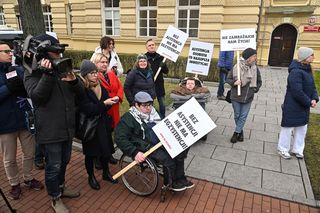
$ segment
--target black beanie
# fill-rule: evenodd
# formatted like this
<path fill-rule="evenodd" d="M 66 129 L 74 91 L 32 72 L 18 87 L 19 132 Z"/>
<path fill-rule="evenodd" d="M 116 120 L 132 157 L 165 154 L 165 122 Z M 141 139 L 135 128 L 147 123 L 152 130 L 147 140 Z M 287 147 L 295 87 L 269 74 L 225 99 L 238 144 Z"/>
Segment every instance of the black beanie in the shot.
<path fill-rule="evenodd" d="M 93 71 L 97 71 L 97 68 L 95 64 L 89 60 L 85 59 L 84 59 L 81 64 L 80 69 L 80 73 L 82 77 L 83 75 L 83 77 L 87 75 L 88 74 Z"/>
<path fill-rule="evenodd" d="M 253 55 L 257 54 L 256 50 L 251 48 L 249 48 L 245 49 L 242 53 L 242 57 L 246 60 Z"/>

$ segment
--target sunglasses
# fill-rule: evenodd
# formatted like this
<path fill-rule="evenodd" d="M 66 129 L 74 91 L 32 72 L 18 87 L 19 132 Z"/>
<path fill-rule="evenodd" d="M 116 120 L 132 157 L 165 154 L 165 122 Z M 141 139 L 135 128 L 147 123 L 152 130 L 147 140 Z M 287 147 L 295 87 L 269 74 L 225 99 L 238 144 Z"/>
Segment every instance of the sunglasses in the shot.
<path fill-rule="evenodd" d="M 9 53 L 13 53 L 13 50 L 9 49 L 10 50 L 0 50 L 0 52 L 3 52 L 7 54 Z"/>

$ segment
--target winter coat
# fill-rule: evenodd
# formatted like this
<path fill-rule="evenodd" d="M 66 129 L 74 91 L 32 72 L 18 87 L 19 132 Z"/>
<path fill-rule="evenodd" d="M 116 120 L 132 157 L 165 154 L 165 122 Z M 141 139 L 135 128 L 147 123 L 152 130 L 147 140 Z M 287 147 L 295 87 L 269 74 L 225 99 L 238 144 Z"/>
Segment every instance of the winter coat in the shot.
<path fill-rule="evenodd" d="M 146 77 L 139 69 L 132 69 L 128 74 L 125 81 L 124 86 L 125 95 L 130 105 L 131 106 L 132 106 L 134 102 L 134 98 L 135 94 L 141 91 L 143 91 L 149 93 L 154 100 L 156 97 L 154 85 L 152 70 L 150 68 Z"/>
<path fill-rule="evenodd" d="M 83 85 L 79 79 L 71 82 L 66 82 L 61 80 L 53 74 L 51 75 L 43 72 L 43 71 L 39 69 L 30 73 L 25 70 L 24 79 L 24 84 L 28 94 L 32 100 L 35 110 L 35 124 L 36 132 L 35 134 L 37 143 L 44 144 L 71 141 L 75 133 L 75 119 L 76 109 L 75 100 L 76 96 L 82 93 L 84 89 Z"/>
<path fill-rule="evenodd" d="M 155 91 L 157 96 L 165 96 L 164 80 L 163 75 L 164 74 L 168 74 L 169 71 L 167 66 L 164 62 L 163 65 L 155 82 Z M 155 76 L 162 61 L 163 61 L 163 57 L 157 53 L 152 53 L 146 52 L 148 53 L 145 53 L 151 66 L 151 68 L 153 72 L 153 77 Z"/>
<path fill-rule="evenodd" d="M 134 158 L 139 151 L 144 152 L 148 150 L 152 147 L 151 143 L 150 132 L 149 134 L 150 129 L 145 126 L 143 127 L 145 132 L 145 139 L 143 139 L 143 132 L 140 125 L 130 113 L 131 112 L 126 112 L 121 118 L 115 130 L 115 142 L 120 149 L 125 155 L 130 156 Z"/>
<path fill-rule="evenodd" d="M 100 156 L 108 158 L 114 153 L 114 148 L 112 138 L 112 120 L 111 116 L 105 113 L 105 112 L 111 108 L 111 106 L 107 106 L 102 102 L 109 98 L 107 91 L 102 87 L 101 90 L 101 96 L 100 101 L 96 96 L 94 92 L 90 89 L 85 89 L 85 94 L 82 99 L 80 103 L 79 110 L 87 116 L 93 116 L 100 115 L 96 129 L 95 135 L 93 139 L 89 141 L 82 141 L 83 147 L 83 153 L 88 156 Z"/>
<path fill-rule="evenodd" d="M 282 106 L 282 116 L 281 127 L 295 127 L 302 126 L 307 124 L 309 120 L 311 101 L 314 100 L 319 101 L 319 97 L 316 90 L 315 84 L 310 65 L 303 64 L 295 60 L 293 60 L 288 69 L 289 73 L 287 81 L 287 88 L 285 96 L 284 103 Z"/>
<path fill-rule="evenodd" d="M 25 111 L 30 109 L 28 102 L 27 104 L 26 96 L 17 98 L 19 97 L 16 94 L 12 94 L 9 90 L 7 86 L 7 79 L 6 74 L 11 64 L 7 63 L 0 63 L 0 134 L 11 133 L 16 131 L 25 129 L 27 128 L 26 123 L 25 115 Z M 18 76 L 23 80 L 23 70 L 21 67 L 17 67 L 16 70 Z"/>
<path fill-rule="evenodd" d="M 108 66 L 108 70 L 112 69 L 114 66 L 117 67 L 117 76 L 121 76 L 123 73 L 124 72 L 122 64 L 118 55 L 115 49 L 112 49 L 114 50 L 110 52 L 110 56 Z M 95 50 L 95 53 L 101 53 L 103 54 L 101 47 L 97 47 Z"/>
<path fill-rule="evenodd" d="M 252 101 L 254 97 L 254 93 L 257 93 L 262 85 L 261 75 L 259 70 L 257 66 L 256 68 L 257 74 L 257 78 L 256 87 L 250 87 L 250 83 L 248 83 L 245 85 L 241 85 L 241 94 L 242 95 L 238 96 L 237 91 L 237 85 L 234 85 L 235 80 L 236 82 L 236 77 L 234 76 L 232 71 L 230 71 L 227 77 L 226 81 L 231 87 L 231 95 L 230 97 L 232 101 L 235 101 L 241 103 L 248 103 Z"/>
<path fill-rule="evenodd" d="M 218 66 L 219 68 L 228 70 L 228 71 L 232 70 L 233 66 L 234 55 L 234 51 L 220 51 L 219 55 Z"/>
<path fill-rule="evenodd" d="M 107 90 L 109 96 L 112 97 L 118 96 L 119 98 L 119 102 L 115 104 L 112 105 L 111 110 L 110 108 L 107 112 L 112 118 L 112 128 L 115 128 L 118 123 L 120 119 L 120 102 L 121 104 L 123 100 L 124 92 L 123 87 L 119 79 L 115 74 L 114 72 L 110 71 L 107 74 L 107 76 L 109 80 L 109 83 L 107 80 L 103 75 L 102 73 L 99 73 L 99 78 L 101 81 L 102 86 Z"/>

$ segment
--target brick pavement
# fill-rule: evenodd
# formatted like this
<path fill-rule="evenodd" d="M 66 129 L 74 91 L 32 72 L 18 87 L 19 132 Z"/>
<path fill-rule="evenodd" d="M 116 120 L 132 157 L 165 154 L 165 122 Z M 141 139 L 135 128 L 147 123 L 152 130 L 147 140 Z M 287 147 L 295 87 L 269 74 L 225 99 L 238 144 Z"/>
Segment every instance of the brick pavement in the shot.
<path fill-rule="evenodd" d="M 81 190 L 81 197 L 74 199 L 63 198 L 63 200 L 73 213 L 92 212 L 98 213 L 107 212 L 236 212 L 303 212 L 318 213 L 319 209 L 305 205 L 245 191 L 207 181 L 191 178 L 196 185 L 193 189 L 177 193 L 167 193 L 166 202 L 160 203 L 160 190 L 148 197 L 140 197 L 133 194 L 128 191 L 121 182 L 114 185 L 108 182 L 102 180 L 101 171 L 96 171 L 97 177 L 101 184 L 101 190 L 97 191 L 91 189 L 87 183 L 87 177 L 84 165 L 84 158 L 81 152 L 73 151 L 72 158 L 67 171 L 66 185 Z M 39 191 L 34 191 L 23 188 L 23 195 L 19 200 L 15 201 L 11 200 L 10 204 L 20 212 L 27 213 L 49 213 L 53 212 L 50 206 L 50 201 L 45 190 Z M 4 172 L 3 164 L 1 161 L 0 168 L 0 178 L 1 188 L 7 195 L 10 188 Z M 34 173 L 36 178 L 44 181 L 44 171 L 35 170 Z M 2 198 L 0 198 L 0 212 L 3 213 L 9 212 L 4 205 Z M 118 169 L 118 166 L 111 166 L 111 170 L 114 174 Z M 21 152 L 19 147 L 18 158 L 21 159 Z M 21 160 L 19 160 L 19 165 L 21 168 Z"/>

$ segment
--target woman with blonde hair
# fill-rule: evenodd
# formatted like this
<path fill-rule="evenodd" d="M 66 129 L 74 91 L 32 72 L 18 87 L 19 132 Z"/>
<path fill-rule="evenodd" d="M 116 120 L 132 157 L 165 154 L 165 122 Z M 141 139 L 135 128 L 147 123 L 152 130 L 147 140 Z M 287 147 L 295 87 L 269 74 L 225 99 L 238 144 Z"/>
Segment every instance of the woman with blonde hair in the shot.
<path fill-rule="evenodd" d="M 111 155 L 111 152 L 108 141 L 112 141 L 111 132 L 111 118 L 108 114 L 104 113 L 112 107 L 112 105 L 116 103 L 113 98 L 109 97 L 108 93 L 101 85 L 98 76 L 98 71 L 96 66 L 91 61 L 87 60 L 83 60 L 80 68 L 80 72 L 81 76 L 86 88 L 84 97 L 80 101 L 80 111 L 84 113 L 88 117 L 98 116 L 99 117 L 93 138 L 89 139 L 86 141 L 82 141 L 83 148 L 83 152 L 85 156 L 85 165 L 88 175 L 88 182 L 91 188 L 96 190 L 100 189 L 100 186 L 94 175 L 94 159 L 98 159 L 102 162 L 103 176 L 102 174 L 103 179 L 111 182 L 116 183 L 109 171 L 108 162 Z"/>

